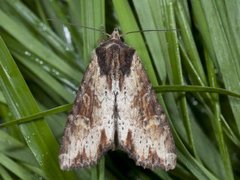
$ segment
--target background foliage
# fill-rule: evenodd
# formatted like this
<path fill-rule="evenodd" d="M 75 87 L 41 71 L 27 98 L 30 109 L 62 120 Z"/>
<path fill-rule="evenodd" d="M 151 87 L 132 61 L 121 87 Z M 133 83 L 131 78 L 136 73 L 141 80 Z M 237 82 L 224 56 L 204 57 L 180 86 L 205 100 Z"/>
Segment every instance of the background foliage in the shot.
<path fill-rule="evenodd" d="M 98 0 L 51 0 L 32 1 L 28 0 L 0 0 L 0 7 L 0 115 L 2 123 L 32 115 L 52 108 L 72 102 L 84 71 L 87 66 L 91 52 L 101 39 L 101 33 L 81 27 L 86 26 L 106 29 L 109 34 L 117 25 L 123 33 L 130 31 L 152 29 L 150 30 L 163 29 L 170 31 L 158 32 L 135 33 L 124 36 L 126 43 L 135 48 L 139 55 L 153 85 L 160 88 L 159 84 L 176 85 L 195 85 L 217 87 L 221 87 L 234 92 L 240 92 L 240 37 L 238 33 L 240 26 L 239 14 L 240 10 L 240 0 L 194 0 L 190 1 L 184 0 L 114 0 L 110 1 Z M 42 177 L 44 179 L 105 179 L 158 179 L 230 179 L 239 178 L 240 116 L 239 99 L 216 94 L 204 93 L 176 93 L 170 92 L 158 97 L 168 115 L 177 148 L 178 162 L 176 169 L 167 173 L 160 169 L 152 171 L 135 166 L 134 162 L 128 158 L 126 154 L 118 151 L 110 152 L 94 168 L 64 172 L 59 169 L 58 161 L 59 145 L 66 119 L 66 113 L 58 113 L 31 122 L 0 129 L 0 178 L 5 179 L 34 179 Z"/>

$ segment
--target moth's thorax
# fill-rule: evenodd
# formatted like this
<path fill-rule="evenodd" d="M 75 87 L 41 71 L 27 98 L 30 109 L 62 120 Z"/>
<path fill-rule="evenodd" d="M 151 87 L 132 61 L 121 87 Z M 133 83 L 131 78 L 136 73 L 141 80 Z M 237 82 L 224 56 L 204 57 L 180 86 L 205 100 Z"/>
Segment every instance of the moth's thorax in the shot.
<path fill-rule="evenodd" d="M 120 90 L 122 89 L 122 85 L 124 81 L 125 76 L 128 76 L 130 73 L 130 69 L 135 51 L 134 49 L 129 47 L 123 43 L 120 39 L 110 39 L 108 40 L 103 43 L 97 48 L 96 49 L 96 53 L 100 70 L 100 74 L 107 77 L 108 84 L 108 86 L 111 90 L 113 86 L 118 86 Z M 115 83 L 118 82 L 118 84 Z"/>

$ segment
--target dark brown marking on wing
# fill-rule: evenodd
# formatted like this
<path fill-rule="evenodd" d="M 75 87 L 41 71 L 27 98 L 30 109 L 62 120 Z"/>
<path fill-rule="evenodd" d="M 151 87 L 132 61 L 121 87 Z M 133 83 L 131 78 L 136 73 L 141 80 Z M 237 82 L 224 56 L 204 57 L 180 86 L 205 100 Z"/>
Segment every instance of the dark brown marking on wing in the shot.
<path fill-rule="evenodd" d="M 132 132 L 133 131 L 129 130 L 127 135 L 126 142 L 126 146 L 129 152 L 130 151 L 133 155 L 134 153 L 134 145 L 133 141 Z"/>
<path fill-rule="evenodd" d="M 104 129 L 101 130 L 100 140 L 100 144 L 98 146 L 98 154 L 102 154 L 103 152 L 103 150 L 104 152 L 107 147 L 107 138 L 106 133 Z"/>
<path fill-rule="evenodd" d="M 72 112 L 70 112 L 74 117 L 75 120 L 76 118 L 76 116 L 79 115 L 83 116 L 88 118 L 89 122 L 85 119 L 84 123 L 88 126 L 92 127 L 93 125 L 93 112 L 94 108 L 101 108 L 101 104 L 100 102 L 94 93 L 94 91 L 90 89 L 90 87 L 86 86 L 88 87 L 80 87 L 78 91 L 77 98 L 74 103 L 74 108 L 73 106 Z M 92 80 L 88 83 L 92 84 Z"/>
<path fill-rule="evenodd" d="M 135 52 L 135 49 L 131 48 L 125 48 L 121 50 L 120 53 L 119 62 L 120 60 L 120 67 L 119 69 L 122 74 L 123 75 L 127 75 L 127 77 L 130 73 L 130 69 L 132 62 L 133 56 Z"/>
<path fill-rule="evenodd" d="M 88 161 L 86 154 L 85 148 L 84 147 L 82 153 L 79 152 L 75 158 L 74 160 L 75 164 L 74 162 L 73 167 L 76 167 L 80 165 L 81 164 L 85 164 L 83 163 Z"/>
<path fill-rule="evenodd" d="M 106 48 L 99 46 L 101 47 L 96 48 L 96 53 L 98 58 L 98 62 L 100 69 L 100 75 L 108 75 L 110 72 L 111 68 L 112 67 L 108 65 L 112 62 L 108 62 L 106 61 L 111 59 L 107 56 L 109 56 L 109 54 L 107 54 L 107 52 Z"/>
<path fill-rule="evenodd" d="M 87 157 L 85 148 L 83 148 L 83 150 L 81 158 L 82 162 L 85 160 L 87 160 Z"/>
<path fill-rule="evenodd" d="M 151 164 L 154 164 L 152 165 L 157 164 L 158 164 L 162 161 L 157 154 L 157 152 L 156 151 L 152 151 L 150 147 L 149 150 L 149 154 L 148 158 L 151 162 Z"/>
<path fill-rule="evenodd" d="M 102 146 L 106 145 L 107 141 L 107 138 L 106 134 L 105 129 L 102 129 L 101 132 L 100 140 L 100 144 L 104 145 Z"/>
<path fill-rule="evenodd" d="M 147 125 L 149 122 L 142 120 L 152 119 L 149 117 L 158 116 L 159 116 L 164 113 L 157 100 L 156 94 L 155 94 L 153 89 L 147 76 L 144 69 L 143 68 L 141 64 L 140 68 L 136 69 L 136 74 L 138 74 L 138 78 L 139 78 L 138 82 L 139 82 L 138 86 L 141 87 L 134 97 L 132 101 L 132 105 L 131 106 L 132 108 L 137 107 L 139 108 L 139 115 L 142 125 L 147 126 Z M 164 123 L 165 121 L 166 120 L 161 121 Z"/>

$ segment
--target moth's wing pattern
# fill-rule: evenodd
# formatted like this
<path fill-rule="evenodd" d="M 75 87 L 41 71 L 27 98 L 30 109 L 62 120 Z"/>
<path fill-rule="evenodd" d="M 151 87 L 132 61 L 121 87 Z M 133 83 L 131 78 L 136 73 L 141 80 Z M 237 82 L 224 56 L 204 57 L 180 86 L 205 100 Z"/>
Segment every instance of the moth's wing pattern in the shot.
<path fill-rule="evenodd" d="M 138 165 L 152 169 L 156 167 L 160 167 L 166 170 L 174 169 L 176 162 L 175 148 L 169 125 L 165 115 L 157 100 L 156 96 L 145 72 L 138 56 L 134 53 L 129 76 L 125 74 L 124 81 L 124 87 L 122 91 L 118 96 L 118 105 L 119 115 L 117 131 L 118 131 L 118 141 L 120 148 L 124 150 L 135 160 Z"/>
<path fill-rule="evenodd" d="M 79 167 L 86 167 L 97 163 L 98 159 L 102 156 L 102 154 L 108 150 L 113 147 L 114 141 L 114 121 L 111 113 L 113 108 L 114 98 L 107 88 L 106 76 L 101 76 L 99 67 L 97 57 L 95 53 L 93 53 L 92 59 L 84 76 L 82 82 L 78 91 L 76 99 L 72 110 L 68 116 L 68 118 L 62 141 L 59 159 L 60 159 L 60 163 L 61 169 L 67 169 Z"/>

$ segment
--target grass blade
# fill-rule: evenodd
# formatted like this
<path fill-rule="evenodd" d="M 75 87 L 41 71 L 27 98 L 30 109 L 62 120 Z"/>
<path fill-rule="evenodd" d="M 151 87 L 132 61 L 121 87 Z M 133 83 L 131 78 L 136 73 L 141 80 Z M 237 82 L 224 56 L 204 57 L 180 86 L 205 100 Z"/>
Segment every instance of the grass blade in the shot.
<path fill-rule="evenodd" d="M 10 54 L 5 45 L 3 40 L 0 37 L 0 73 L 1 79 L 0 84 L 9 106 L 9 107 L 16 118 L 19 118 L 39 112 L 39 109 L 22 76 Z M 39 164 L 43 169 L 47 177 L 52 178 L 56 177 L 60 179 L 71 178 L 71 174 L 64 173 L 59 169 L 57 156 L 58 154 L 58 144 L 53 136 L 51 131 L 45 122 L 41 120 L 41 121 L 32 122 L 27 124 L 24 124 L 19 127 L 29 147 L 37 160 Z"/>

